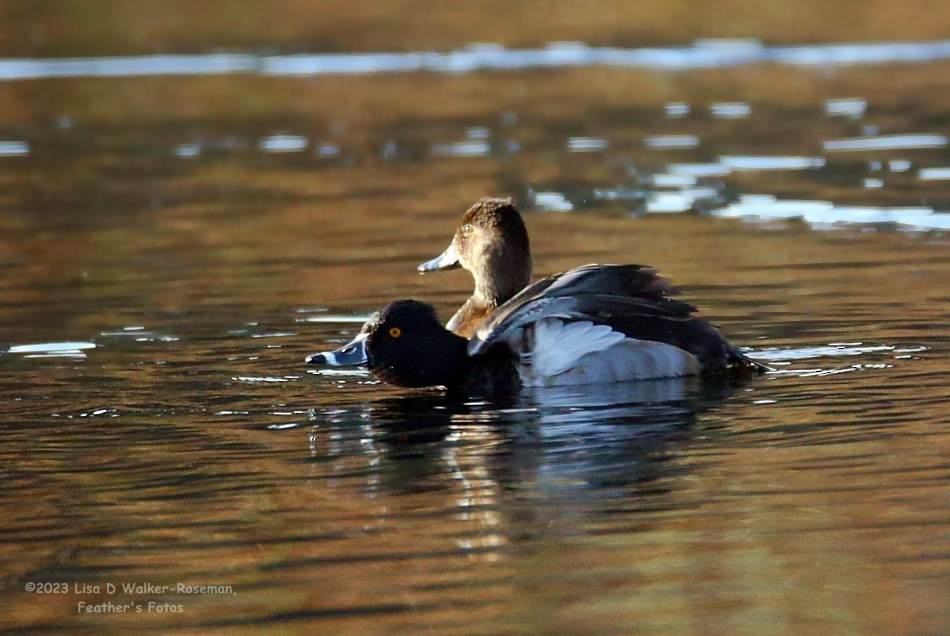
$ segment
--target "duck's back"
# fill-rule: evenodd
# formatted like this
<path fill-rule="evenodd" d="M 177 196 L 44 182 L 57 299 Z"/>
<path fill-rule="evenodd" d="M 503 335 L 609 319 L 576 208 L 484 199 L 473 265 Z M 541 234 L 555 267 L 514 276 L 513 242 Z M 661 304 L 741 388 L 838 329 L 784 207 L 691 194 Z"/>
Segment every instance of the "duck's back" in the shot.
<path fill-rule="evenodd" d="M 694 315 L 695 307 L 671 298 L 669 286 L 653 269 L 636 265 L 589 265 L 544 279 L 527 288 L 500 307 L 477 331 L 469 346 L 469 354 L 478 356 L 501 347 L 511 351 L 522 383 L 533 386 L 613 382 L 681 376 L 738 369 L 756 370 L 757 365 L 739 352 L 707 321 Z"/>

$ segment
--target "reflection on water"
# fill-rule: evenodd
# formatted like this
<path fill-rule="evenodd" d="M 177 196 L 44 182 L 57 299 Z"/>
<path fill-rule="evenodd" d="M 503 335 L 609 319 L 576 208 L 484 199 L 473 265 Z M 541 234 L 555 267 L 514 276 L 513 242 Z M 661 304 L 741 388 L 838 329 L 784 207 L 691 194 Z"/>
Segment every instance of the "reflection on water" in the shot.
<path fill-rule="evenodd" d="M 262 139 L 259 143 L 260 149 L 266 152 L 278 153 L 281 152 L 299 152 L 305 150 L 308 144 L 308 140 L 304 137 L 295 135 L 275 135 Z"/>
<path fill-rule="evenodd" d="M 315 412 L 311 419 L 346 429 L 349 422 L 362 421 L 371 427 L 362 429 L 370 438 L 360 438 L 360 445 L 369 445 L 394 460 L 408 456 L 416 460 L 420 451 L 437 443 L 440 448 L 432 464 L 457 477 L 463 492 L 473 490 L 472 484 L 491 483 L 494 488 L 524 492 L 539 489 L 548 497 L 576 496 L 584 489 L 596 489 L 609 483 L 613 487 L 633 487 L 658 477 L 664 466 L 654 466 L 666 446 L 687 436 L 698 410 L 718 399 L 718 389 L 709 389 L 706 396 L 695 386 L 688 394 L 684 383 L 655 382 L 652 387 L 600 387 L 595 393 L 543 391 L 496 408 L 484 403 L 448 403 L 440 396 L 407 396 L 375 402 L 352 409 L 331 409 L 327 413 Z M 325 447 L 331 456 L 344 456 L 354 450 L 344 445 L 318 443 L 328 433 L 318 426 L 311 435 L 313 456 L 325 462 Z M 382 475 L 388 481 L 375 483 L 389 490 L 418 489 L 419 485 L 404 480 L 398 472 L 394 475 Z M 484 458 L 460 451 L 470 440 L 486 446 Z M 470 491 L 464 496 L 474 498 Z"/>
<path fill-rule="evenodd" d="M 376 74 L 420 71 L 458 73 L 486 70 L 517 70 L 593 66 L 604 66 L 672 70 L 715 68 L 767 63 L 803 66 L 818 66 L 923 62 L 950 58 L 950 41 L 920 42 L 893 42 L 777 47 L 766 46 L 755 40 L 703 40 L 689 47 L 629 49 L 589 46 L 580 42 L 553 42 L 543 49 L 510 49 L 494 44 L 473 44 L 466 49 L 451 52 L 311 54 L 260 56 L 244 54 L 181 55 L 70 59 L 0 59 L 0 81 L 47 78 L 167 75 L 214 75 L 236 73 L 258 73 L 266 75 L 303 76 L 337 74 Z M 729 118 L 749 115 L 750 106 L 741 103 L 722 103 L 711 106 L 712 115 Z"/>
<path fill-rule="evenodd" d="M 667 135 L 663 136 L 653 136 L 647 137 L 644 141 L 647 147 L 656 148 L 693 148 L 699 145 L 699 139 L 693 135 Z"/>
<path fill-rule="evenodd" d="M 723 156 L 719 158 L 719 163 L 733 171 L 782 170 L 799 170 L 820 168 L 825 165 L 825 159 L 818 157 L 749 156 Z"/>
<path fill-rule="evenodd" d="M 719 103 L 710 105 L 710 113 L 714 118 L 733 119 L 739 119 L 747 117 L 751 114 L 751 105 L 744 103 Z"/>
<path fill-rule="evenodd" d="M 20 156 L 29 154 L 29 143 L 18 141 L 0 141 L 0 156 Z"/>
<path fill-rule="evenodd" d="M 920 180 L 950 180 L 950 166 L 946 167 L 941 167 L 923 168 L 919 171 L 918 176 Z M 895 171 L 893 165 L 891 167 L 891 171 Z"/>
<path fill-rule="evenodd" d="M 569 152 L 593 152 L 605 150 L 610 146 L 606 139 L 596 138 L 573 137 L 568 139 L 567 148 Z"/>
<path fill-rule="evenodd" d="M 904 135 L 870 136 L 860 138 L 828 140 L 823 143 L 824 150 L 828 152 L 884 150 L 923 148 L 940 148 L 947 145 L 947 136 L 931 134 L 902 134 Z"/>
<path fill-rule="evenodd" d="M 744 41 L 700 41 L 684 48 L 626 49 L 563 43 L 536 50 L 478 46 L 447 54 L 270 56 L 254 54 L 0 61 L 0 154 L 0 506 L 0 627 L 37 632 L 208 631 L 216 627 L 310 632 L 565 633 L 943 633 L 947 631 L 946 406 L 948 223 L 945 62 L 910 63 L 948 57 L 947 43 L 776 46 Z M 525 210 L 539 276 L 594 261 L 653 264 L 737 344 L 774 371 L 737 387 L 689 379 L 531 391 L 499 403 L 450 400 L 439 390 L 405 391 L 382 385 L 364 370 L 308 370 L 303 355 L 348 341 L 372 312 L 397 296 L 426 299 L 447 319 L 471 291 L 465 272 L 419 278 L 414 265 L 440 252 L 470 201 L 487 194 L 514 195 Z M 180 603 L 181 613 L 77 613 L 79 603 Z M 171 586 L 146 595 L 74 589 L 125 582 Z M 230 593 L 190 595 L 175 591 L 176 584 L 233 586 Z M 26 593 L 35 582 L 67 582 L 67 594 Z M 180 72 L 196 77 L 152 78 L 141 75 Z M 447 72 L 390 74 L 383 69 Z"/>
<path fill-rule="evenodd" d="M 84 358 L 86 354 L 83 350 L 95 348 L 96 344 L 89 342 L 59 342 L 55 343 L 26 344 L 10 346 L 6 353 L 15 354 L 22 354 L 28 357 L 41 357 L 60 356 Z"/>
<path fill-rule="evenodd" d="M 891 224 L 923 229 L 950 229 L 950 212 L 936 212 L 928 207 L 893 208 L 842 206 L 823 201 L 781 201 L 770 195 L 744 195 L 737 201 L 716 212 L 717 216 L 730 217 L 749 217 L 766 219 L 799 218 L 818 227 L 838 223 L 873 224 Z"/>
<path fill-rule="evenodd" d="M 479 141 L 464 141 L 455 143 L 441 144 L 433 145 L 432 152 L 435 155 L 475 156 L 488 154 L 490 150 L 490 146 L 488 143 Z"/>
<path fill-rule="evenodd" d="M 825 105 L 826 114 L 830 116 L 844 116 L 852 118 L 859 118 L 864 115 L 867 105 L 865 99 L 855 98 L 840 98 L 828 100 Z"/>

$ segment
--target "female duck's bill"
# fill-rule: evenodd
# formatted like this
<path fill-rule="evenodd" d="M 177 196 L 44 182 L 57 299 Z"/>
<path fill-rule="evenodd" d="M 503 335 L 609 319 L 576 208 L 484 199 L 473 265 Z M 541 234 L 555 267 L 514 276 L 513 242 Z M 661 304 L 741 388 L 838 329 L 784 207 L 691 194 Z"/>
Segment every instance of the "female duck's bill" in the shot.
<path fill-rule="evenodd" d="M 443 386 L 468 392 L 509 392 L 524 386 L 556 386 L 622 382 L 703 374 L 753 375 L 765 369 L 732 347 L 712 324 L 694 315 L 694 307 L 668 297 L 667 285 L 652 269 L 633 265 L 589 265 L 538 281 L 500 307 L 469 341 L 441 327 L 432 306 L 413 300 L 398 300 L 371 317 L 355 340 L 337 351 L 309 356 L 307 361 L 316 364 L 355 364 L 356 352 L 362 347 L 369 370 L 383 382 L 406 387 Z"/>
<path fill-rule="evenodd" d="M 443 253 L 433 259 L 420 264 L 417 268 L 418 273 L 425 273 L 435 271 L 442 271 L 454 269 L 461 267 L 459 260 L 459 256 L 453 240 Z"/>
<path fill-rule="evenodd" d="M 422 273 L 463 267 L 472 274 L 476 286 L 473 294 L 448 322 L 445 328 L 468 339 L 477 328 L 494 310 L 527 286 L 531 279 L 532 261 L 527 230 L 521 215 L 509 198 L 483 198 L 474 204 L 465 214 L 450 244 L 441 255 L 418 266 L 417 270 Z"/>

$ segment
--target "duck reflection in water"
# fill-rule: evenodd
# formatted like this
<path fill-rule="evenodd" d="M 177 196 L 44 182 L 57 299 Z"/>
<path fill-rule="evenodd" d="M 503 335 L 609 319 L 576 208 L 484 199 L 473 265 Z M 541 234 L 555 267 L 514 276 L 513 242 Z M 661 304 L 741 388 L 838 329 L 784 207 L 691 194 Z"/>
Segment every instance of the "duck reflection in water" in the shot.
<path fill-rule="evenodd" d="M 678 378 L 653 382 L 539 389 L 529 394 L 498 401 L 447 398 L 432 392 L 371 401 L 325 415 L 315 411 L 314 418 L 323 423 L 313 433 L 318 436 L 313 452 L 323 461 L 336 455 L 348 465 L 354 457 L 365 457 L 369 464 L 357 473 L 365 476 L 367 487 L 397 493 L 408 493 L 462 490 L 472 496 L 501 488 L 535 492 L 557 497 L 610 487 L 633 493 L 662 491 L 663 478 L 683 469 L 670 460 L 679 444 L 691 435 L 698 415 L 722 401 L 734 389 L 724 383 L 715 384 L 695 378 Z"/>

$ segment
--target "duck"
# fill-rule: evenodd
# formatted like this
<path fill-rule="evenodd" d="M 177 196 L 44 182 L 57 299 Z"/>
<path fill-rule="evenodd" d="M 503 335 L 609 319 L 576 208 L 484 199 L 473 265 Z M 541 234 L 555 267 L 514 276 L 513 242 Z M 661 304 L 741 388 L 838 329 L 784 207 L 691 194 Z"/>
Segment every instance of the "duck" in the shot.
<path fill-rule="evenodd" d="M 440 387 L 469 394 L 500 394 L 516 392 L 525 388 L 626 382 L 700 375 L 746 378 L 767 370 L 737 349 L 710 322 L 696 315 L 696 307 L 671 297 L 670 285 L 654 268 L 638 265 L 603 265 L 591 264 L 541 279 L 505 301 L 466 338 L 441 324 L 432 305 L 410 299 L 398 300 L 372 315 L 352 341 L 336 350 L 308 355 L 305 362 L 316 365 L 365 365 L 375 377 L 386 383 L 405 388 Z"/>
<path fill-rule="evenodd" d="M 473 294 L 447 322 L 446 329 L 465 338 L 471 338 L 477 329 L 497 308 L 528 286 L 531 280 L 533 264 L 528 233 L 523 218 L 511 198 L 485 197 L 473 204 L 465 213 L 449 245 L 439 256 L 418 265 L 417 272 L 422 273 L 449 270 L 462 267 L 471 273 L 475 284 Z"/>

